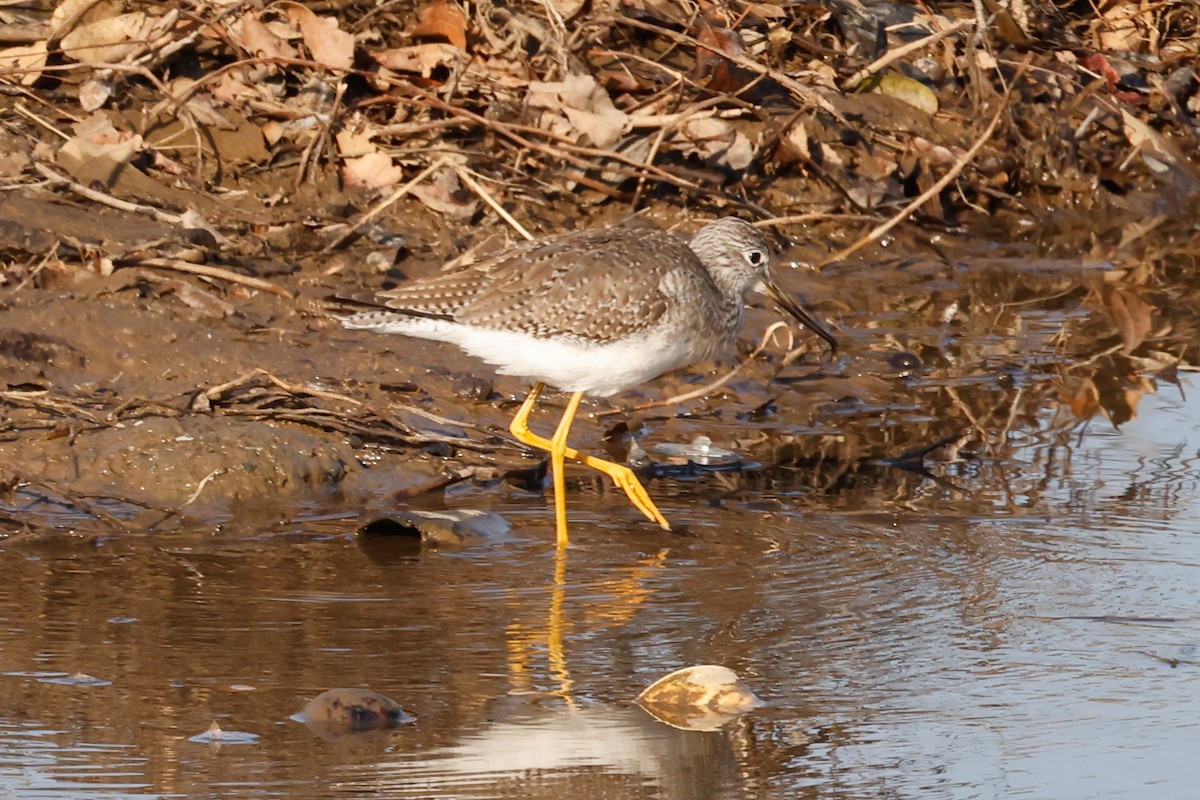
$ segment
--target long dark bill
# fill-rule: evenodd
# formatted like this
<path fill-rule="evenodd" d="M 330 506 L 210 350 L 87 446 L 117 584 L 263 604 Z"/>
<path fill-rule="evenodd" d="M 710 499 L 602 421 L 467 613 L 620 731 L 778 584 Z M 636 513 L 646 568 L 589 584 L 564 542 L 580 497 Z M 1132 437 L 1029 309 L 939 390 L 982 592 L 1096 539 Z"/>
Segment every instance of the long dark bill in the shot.
<path fill-rule="evenodd" d="M 837 342 L 833 335 L 810 314 L 795 301 L 778 288 L 768 277 L 761 285 L 761 292 L 769 297 L 798 321 L 828 343 L 831 349 L 831 353 L 836 354 L 838 346 Z"/>

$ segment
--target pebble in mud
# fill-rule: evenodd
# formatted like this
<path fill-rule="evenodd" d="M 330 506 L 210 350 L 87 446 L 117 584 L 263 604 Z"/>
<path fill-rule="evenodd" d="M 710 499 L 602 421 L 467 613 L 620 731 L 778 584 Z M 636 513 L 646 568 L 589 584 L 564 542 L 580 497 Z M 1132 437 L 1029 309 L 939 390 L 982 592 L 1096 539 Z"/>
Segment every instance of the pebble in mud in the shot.
<path fill-rule="evenodd" d="M 915 354 L 907 351 L 901 351 L 892 353 L 888 356 L 887 361 L 889 368 L 896 374 L 901 377 L 907 377 L 920 371 L 923 366 L 921 359 Z"/>
<path fill-rule="evenodd" d="M 455 547 L 493 541 L 504 536 L 512 528 L 507 520 L 495 513 L 476 509 L 445 509 L 441 510 L 397 509 L 385 516 L 378 517 L 365 524 L 359 531 L 369 538 L 390 537 L 409 537 L 434 547 L 442 546 Z"/>
<path fill-rule="evenodd" d="M 460 398 L 472 402 L 485 402 L 493 395 L 493 381 L 474 375 L 465 375 L 456 380 L 453 387 L 454 394 Z"/>

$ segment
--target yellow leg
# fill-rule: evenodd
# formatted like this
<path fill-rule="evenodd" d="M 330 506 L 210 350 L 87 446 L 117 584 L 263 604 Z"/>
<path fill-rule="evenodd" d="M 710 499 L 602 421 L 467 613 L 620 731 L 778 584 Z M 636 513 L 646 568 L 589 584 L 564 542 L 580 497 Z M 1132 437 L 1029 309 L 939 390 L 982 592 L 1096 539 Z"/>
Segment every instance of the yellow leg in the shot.
<path fill-rule="evenodd" d="M 556 520 L 556 541 L 559 548 L 565 547 L 568 543 L 568 535 L 565 500 L 564 460 L 567 448 L 566 442 L 572 422 L 583 396 L 583 392 L 575 392 L 570 398 L 554 434 L 550 441 L 550 452 Z M 574 459 L 579 455 L 572 451 Z"/>
<path fill-rule="evenodd" d="M 562 464 L 564 457 L 576 460 L 607 475 L 626 493 L 632 503 L 649 519 L 658 523 L 664 530 L 670 530 L 670 525 L 659 511 L 638 479 L 631 469 L 613 462 L 582 454 L 566 445 L 567 434 L 582 397 L 582 392 L 573 395 L 555 433 L 554 440 L 548 440 L 532 432 L 528 426 L 528 417 L 545 386 L 538 382 L 530 392 L 510 424 L 510 431 L 515 438 L 523 443 L 550 453 L 554 484 L 558 544 L 563 547 L 567 542 L 565 507 L 565 495 L 562 488 Z"/>

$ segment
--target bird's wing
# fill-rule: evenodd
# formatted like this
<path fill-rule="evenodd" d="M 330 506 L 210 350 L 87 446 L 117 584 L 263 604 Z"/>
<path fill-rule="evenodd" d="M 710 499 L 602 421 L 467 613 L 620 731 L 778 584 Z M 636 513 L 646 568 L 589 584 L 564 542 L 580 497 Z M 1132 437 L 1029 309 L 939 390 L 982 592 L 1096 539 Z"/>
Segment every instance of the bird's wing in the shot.
<path fill-rule="evenodd" d="M 689 246 L 675 235 L 659 230 L 602 229 L 572 232 L 515 247 L 457 272 L 407 284 L 380 295 L 389 307 L 424 315 L 436 315 L 483 328 L 527 333 L 542 337 L 558 335 L 575 336 L 601 342 L 621 339 L 652 327 L 667 311 L 668 301 L 661 288 L 662 276 L 682 263 L 703 270 Z"/>

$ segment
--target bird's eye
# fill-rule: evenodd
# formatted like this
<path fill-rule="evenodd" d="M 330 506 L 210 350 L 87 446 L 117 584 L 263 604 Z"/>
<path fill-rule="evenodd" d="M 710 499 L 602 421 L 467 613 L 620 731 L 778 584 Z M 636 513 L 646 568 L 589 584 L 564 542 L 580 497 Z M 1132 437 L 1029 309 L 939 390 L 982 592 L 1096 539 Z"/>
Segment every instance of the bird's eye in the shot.
<path fill-rule="evenodd" d="M 761 250 L 754 249 L 746 252 L 745 256 L 747 261 L 751 266 L 758 267 L 765 265 L 767 261 L 767 254 Z"/>

